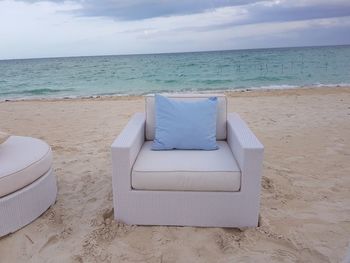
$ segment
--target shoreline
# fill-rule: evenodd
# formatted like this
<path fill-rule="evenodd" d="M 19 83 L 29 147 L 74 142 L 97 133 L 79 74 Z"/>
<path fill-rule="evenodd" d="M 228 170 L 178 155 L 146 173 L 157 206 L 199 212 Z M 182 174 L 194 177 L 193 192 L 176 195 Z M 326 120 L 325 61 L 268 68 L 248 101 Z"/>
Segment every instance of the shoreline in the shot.
<path fill-rule="evenodd" d="M 267 87 L 265 88 L 254 88 L 256 87 L 248 88 L 237 89 L 215 90 L 187 91 L 177 92 L 158 92 L 161 94 L 196 94 L 194 93 L 203 94 L 224 94 L 231 97 L 242 96 L 258 96 L 263 94 L 265 95 L 273 93 L 282 95 L 293 94 L 297 93 L 299 91 L 302 93 L 309 93 L 310 91 L 319 90 L 323 92 L 332 93 L 332 89 L 335 93 L 340 90 L 350 90 L 350 83 L 345 85 L 337 85 L 333 86 L 331 85 L 309 86 L 302 86 L 298 87 L 294 86 L 286 87 L 282 87 L 276 86 L 276 88 Z M 44 101 L 68 101 L 101 100 L 127 100 L 133 98 L 141 98 L 145 96 L 153 93 L 147 93 L 143 94 L 137 95 L 128 94 L 102 95 L 80 96 L 72 96 L 40 98 L 31 97 L 14 99 L 4 99 L 0 98 L 0 103 L 16 102 L 21 101 L 26 101 L 30 102 L 33 101 L 37 102 Z"/>

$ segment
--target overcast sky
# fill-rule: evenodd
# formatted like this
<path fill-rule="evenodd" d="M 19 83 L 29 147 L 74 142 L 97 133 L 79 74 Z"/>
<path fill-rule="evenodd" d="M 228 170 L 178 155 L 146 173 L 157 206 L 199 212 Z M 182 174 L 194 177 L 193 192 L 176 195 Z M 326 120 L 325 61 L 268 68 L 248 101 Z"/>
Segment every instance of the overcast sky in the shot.
<path fill-rule="evenodd" d="M 222 0 L 79 0 L 64 1 L 56 0 L 49 1 L 27 0 L 0 0 L 0 59 L 17 58 L 118 54 L 176 52 L 256 48 L 297 46 L 350 44 L 350 0 L 286 0 L 264 1 Z"/>

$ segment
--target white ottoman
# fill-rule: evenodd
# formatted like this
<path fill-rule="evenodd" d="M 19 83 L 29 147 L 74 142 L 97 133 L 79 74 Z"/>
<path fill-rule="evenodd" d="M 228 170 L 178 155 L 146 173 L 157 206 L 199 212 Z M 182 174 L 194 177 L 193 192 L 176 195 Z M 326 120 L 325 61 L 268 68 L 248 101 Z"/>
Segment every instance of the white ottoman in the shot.
<path fill-rule="evenodd" d="M 16 136 L 11 136 L 7 141 L 0 145 L 0 237 L 6 235 L 15 231 L 30 223 L 50 207 L 56 201 L 57 190 L 56 179 L 52 170 L 52 153 L 49 145 L 43 141 L 35 138 Z"/>

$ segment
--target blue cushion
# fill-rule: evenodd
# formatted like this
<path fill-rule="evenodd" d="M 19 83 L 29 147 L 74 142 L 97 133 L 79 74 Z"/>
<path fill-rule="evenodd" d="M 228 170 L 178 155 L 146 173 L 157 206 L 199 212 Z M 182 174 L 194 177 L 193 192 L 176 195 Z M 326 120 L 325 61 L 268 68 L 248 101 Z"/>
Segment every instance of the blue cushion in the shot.
<path fill-rule="evenodd" d="M 155 111 L 156 119 L 155 138 L 152 145 L 152 150 L 188 149 L 207 150 L 214 150 L 218 149 L 216 141 L 216 127 L 217 105 L 217 97 L 213 97 L 192 102 L 179 101 L 156 94 L 155 97 Z"/>

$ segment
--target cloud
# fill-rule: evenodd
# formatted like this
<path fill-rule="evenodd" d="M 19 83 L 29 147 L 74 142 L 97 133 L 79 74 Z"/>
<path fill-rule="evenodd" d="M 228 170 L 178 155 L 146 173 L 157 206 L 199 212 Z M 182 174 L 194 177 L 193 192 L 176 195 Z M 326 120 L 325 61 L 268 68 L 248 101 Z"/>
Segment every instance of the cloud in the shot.
<path fill-rule="evenodd" d="M 233 49 L 287 46 L 320 45 L 337 44 L 350 44 L 350 1 L 335 0 L 331 1 L 320 0 L 268 1 L 212 1 L 204 0 L 202 6 L 192 0 L 186 3 L 182 0 L 173 4 L 176 8 L 170 8 L 172 15 L 167 15 L 162 11 L 132 10 L 132 6 L 145 6 L 144 9 L 153 9 L 153 6 L 161 6 L 164 1 L 156 0 L 150 1 L 146 8 L 145 1 L 109 1 L 103 0 L 94 2 L 89 0 L 53 1 L 26 1 L 0 0 L 0 59 L 5 58 L 41 57 L 120 54 L 176 52 Z M 109 14 L 98 11 L 96 15 L 90 14 L 86 11 L 98 5 L 102 5 L 103 9 L 120 10 Z M 127 8 L 130 12 L 124 20 L 119 17 L 118 12 Z M 142 11 L 152 15 L 146 19 L 140 19 Z M 190 7 L 185 8 L 186 4 Z"/>
<path fill-rule="evenodd" d="M 250 16 L 246 21 L 241 21 L 244 23 L 249 23 L 270 22 L 274 21 L 276 22 L 293 21 L 314 19 L 321 18 L 341 17 L 350 15 L 350 1 L 330 1 L 326 2 L 322 1 L 317 2 L 315 1 L 306 2 L 302 5 L 297 1 L 278 1 L 279 2 L 273 5 L 266 4 L 270 2 L 264 2 L 257 4 L 255 4 L 250 7 L 248 7 Z"/>
<path fill-rule="evenodd" d="M 246 5 L 246 4 L 259 2 L 263 0 L 182 0 L 124 0 L 120 1 L 112 0 L 70 0 L 73 2 L 79 3 L 82 7 L 74 12 L 78 15 L 98 17 L 111 17 L 116 19 L 129 21 L 146 19 L 158 17 L 182 15 L 200 13 L 222 7 Z M 40 2 L 45 0 L 17 0 L 31 3 Z M 58 3 L 66 2 L 62 0 L 46 0 L 49 1 Z"/>
<path fill-rule="evenodd" d="M 250 15 L 249 19 L 242 21 L 241 24 L 246 23 L 252 23 L 272 21 L 289 21 L 319 18 L 349 16 L 350 12 L 350 1 L 346 0 L 335 0 L 331 1 L 319 0 L 309 0 L 307 1 L 295 0 L 235 0 L 137 0 L 71 0 L 70 2 L 78 4 L 80 7 L 73 11 L 77 16 L 98 17 L 109 17 L 121 21 L 133 21 L 160 17 L 179 16 L 193 14 L 203 13 L 225 7 L 231 7 L 239 9 L 245 9 Z M 40 2 L 44 0 L 17 0 L 31 3 Z M 45 0 L 57 3 L 64 3 L 67 1 L 59 0 Z"/>
<path fill-rule="evenodd" d="M 213 31 L 237 26 L 266 24 L 267 23 L 278 22 L 282 23 L 287 22 L 312 20 L 334 18 L 350 17 L 350 1 L 347 8 L 345 5 L 341 7 L 332 6 L 328 7 L 324 6 L 308 6 L 304 7 L 296 6 L 281 6 L 273 8 L 269 8 L 265 5 L 259 5 L 240 7 L 233 7 L 231 11 L 232 11 L 231 19 L 227 19 L 227 22 L 217 23 L 212 23 L 206 26 L 201 26 L 190 24 L 190 26 L 178 27 L 177 31 L 190 31 L 194 32 Z M 229 8 L 224 8 L 228 11 Z"/>
<path fill-rule="evenodd" d="M 346 33 L 350 30 L 350 17 L 332 18 L 279 22 L 268 22 L 253 24 L 236 25 L 233 23 L 227 23 L 223 27 L 221 23 L 215 26 L 211 25 L 199 25 L 195 23 L 196 19 L 192 19 L 192 27 L 184 27 L 183 25 L 190 22 L 190 17 L 199 15 L 192 15 L 182 19 L 186 21 L 184 24 L 178 23 L 177 27 L 169 22 L 163 27 L 158 26 L 156 30 L 141 31 L 137 32 L 137 38 L 141 41 L 145 40 L 149 41 L 153 41 L 155 47 L 163 46 L 162 48 L 163 52 L 180 51 L 190 51 L 232 49 L 261 48 L 294 46 L 317 45 L 329 45 L 350 43 L 350 35 Z M 165 50 L 167 46 L 171 48 Z"/>

